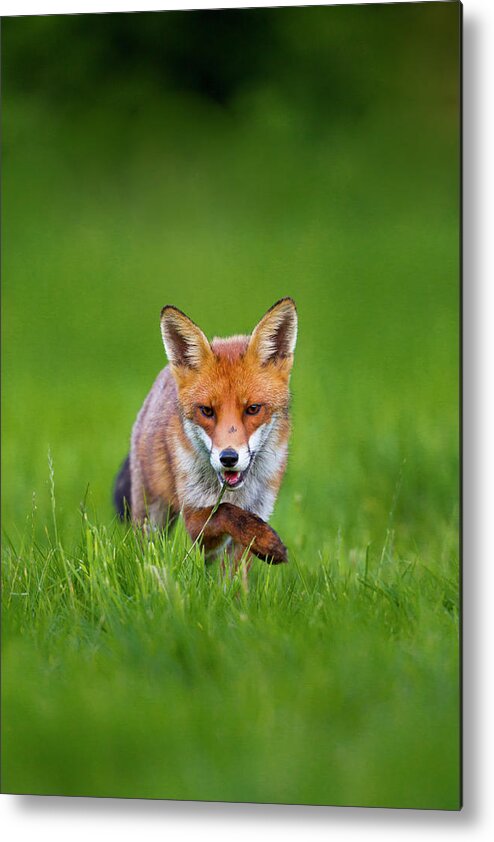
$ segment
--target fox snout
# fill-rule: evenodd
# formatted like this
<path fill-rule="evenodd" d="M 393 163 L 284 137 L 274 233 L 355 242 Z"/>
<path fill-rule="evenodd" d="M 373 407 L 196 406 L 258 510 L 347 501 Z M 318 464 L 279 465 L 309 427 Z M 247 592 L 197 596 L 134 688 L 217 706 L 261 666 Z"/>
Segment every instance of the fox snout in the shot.
<path fill-rule="evenodd" d="M 242 445 L 235 445 L 217 446 L 213 445 L 210 452 L 210 462 L 212 466 L 217 472 L 222 473 L 226 470 L 235 470 L 244 471 L 249 467 L 251 459 L 251 455 L 248 444 Z"/>
<path fill-rule="evenodd" d="M 220 452 L 219 457 L 221 464 L 226 468 L 233 468 L 237 464 L 239 457 L 237 451 L 232 448 L 226 448 Z"/>

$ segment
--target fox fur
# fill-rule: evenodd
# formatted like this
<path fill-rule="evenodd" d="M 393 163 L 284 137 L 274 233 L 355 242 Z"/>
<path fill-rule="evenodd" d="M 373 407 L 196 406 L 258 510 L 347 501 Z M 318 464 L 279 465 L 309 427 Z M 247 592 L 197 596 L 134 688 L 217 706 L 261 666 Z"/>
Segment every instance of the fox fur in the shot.
<path fill-rule="evenodd" d="M 236 336 L 208 341 L 202 330 L 183 313 L 172 305 L 164 307 L 161 314 L 161 332 L 169 364 L 160 372 L 139 413 L 132 432 L 130 453 L 123 464 L 115 484 L 114 499 L 119 517 L 129 516 L 135 524 L 160 529 L 165 528 L 181 513 L 192 540 L 201 539 L 207 560 L 211 560 L 228 546 L 232 546 L 236 559 L 249 547 L 253 554 L 271 563 L 287 561 L 287 552 L 278 535 L 268 524 L 286 467 L 290 424 L 289 412 L 290 400 L 289 383 L 297 334 L 297 312 L 292 298 L 284 298 L 271 307 L 249 336 Z M 223 484 L 225 489 L 221 504 L 211 517 Z"/>

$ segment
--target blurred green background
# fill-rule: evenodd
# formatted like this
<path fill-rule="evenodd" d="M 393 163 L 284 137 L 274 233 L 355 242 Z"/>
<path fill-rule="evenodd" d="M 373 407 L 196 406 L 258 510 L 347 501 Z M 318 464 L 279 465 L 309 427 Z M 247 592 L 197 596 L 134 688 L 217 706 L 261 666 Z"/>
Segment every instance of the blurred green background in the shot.
<path fill-rule="evenodd" d="M 216 788 L 185 785 L 170 796 L 455 807 L 458 801 L 459 5 L 456 2 L 195 12 L 5 18 L 2 22 L 3 231 L 3 448 L 2 447 L 4 570 L 35 568 L 34 556 L 50 558 L 52 509 L 47 456 L 50 449 L 54 469 L 58 544 L 77 559 L 82 500 L 95 524 L 112 527 L 111 488 L 120 461 L 128 450 L 131 425 L 158 370 L 166 363 L 159 333 L 159 309 L 168 302 L 187 312 L 210 336 L 250 331 L 262 314 L 279 297 L 293 295 L 301 322 L 293 377 L 293 418 L 295 418 L 288 471 L 273 519 L 297 565 L 279 575 L 296 592 L 305 574 L 311 607 L 292 617 L 301 663 L 322 562 L 336 564 L 335 591 L 345 603 L 344 634 L 332 623 L 331 652 L 339 653 L 326 670 L 307 672 L 307 688 L 314 681 L 313 699 L 299 704 L 300 723 L 327 695 L 326 676 L 342 669 L 355 705 L 374 704 L 371 730 L 342 762 L 343 747 L 328 731 L 328 756 L 316 760 L 319 729 L 297 744 L 299 775 L 272 791 L 266 781 L 253 789 L 216 769 Z M 157 772 L 155 788 L 140 788 L 129 770 L 153 754 L 150 732 L 140 761 L 119 760 L 123 736 L 140 722 L 144 707 L 126 719 L 126 669 L 130 688 L 141 673 L 146 638 L 114 634 L 121 670 L 102 666 L 102 622 L 81 610 L 78 648 L 84 652 L 80 674 L 68 628 L 48 594 L 50 620 L 25 607 L 14 577 L 4 615 L 4 785 L 11 790 L 86 794 L 171 795 Z M 376 576 L 385 557 L 397 576 L 401 564 L 423 565 L 440 584 L 410 595 L 416 638 L 406 622 L 406 652 L 388 659 L 388 643 L 398 634 L 387 621 L 368 637 L 345 589 L 348 578 L 375 564 Z M 389 710 L 359 682 L 359 674 L 399 680 L 396 665 L 411 657 L 417 667 L 408 700 L 393 698 Z M 264 670 L 274 683 L 272 653 L 280 644 L 273 610 L 271 655 L 252 649 L 241 632 L 236 662 Z M 100 777 L 84 753 L 87 733 L 108 734 L 107 763 Z M 407 760 L 388 729 L 391 720 L 418 753 L 400 788 Z M 257 748 L 245 749 L 245 769 L 267 760 L 259 747 L 270 723 L 258 723 Z M 321 768 L 347 764 L 335 789 L 321 787 Z M 80 708 L 62 740 L 58 731 L 68 699 Z M 242 607 L 253 626 L 262 627 L 259 603 Z M 210 647 L 223 649 L 230 635 L 220 623 Z M 65 676 L 66 685 L 53 687 L 48 678 L 54 662 Z M 167 665 L 161 675 L 145 679 L 159 700 Z M 31 701 L 35 688 L 48 681 L 41 710 Z M 283 682 L 298 681 L 291 669 L 289 636 Z M 373 784 L 366 791 L 366 761 L 374 757 Z M 208 660 L 197 660 L 197 694 Z M 104 692 L 118 699 L 114 711 L 101 700 Z M 184 705 L 183 686 L 167 700 Z M 46 755 L 29 749 L 41 740 Z M 201 763 L 190 748 L 193 772 Z M 70 733 L 70 757 L 61 750 Z"/>

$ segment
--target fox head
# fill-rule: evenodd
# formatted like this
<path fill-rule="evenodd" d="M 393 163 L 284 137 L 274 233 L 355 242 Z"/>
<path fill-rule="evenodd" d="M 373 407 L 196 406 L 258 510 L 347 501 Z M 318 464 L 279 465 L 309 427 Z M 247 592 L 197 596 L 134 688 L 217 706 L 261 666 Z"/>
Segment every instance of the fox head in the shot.
<path fill-rule="evenodd" d="M 226 483 L 231 490 L 241 487 L 256 456 L 266 448 L 277 428 L 288 427 L 289 381 L 297 335 L 297 315 L 294 301 L 290 298 L 283 298 L 271 307 L 257 325 L 250 336 L 235 336 L 225 339 L 214 338 L 210 343 L 201 329 L 181 311 L 172 306 L 164 307 L 161 314 L 161 328 L 164 345 L 178 391 L 178 397 L 185 433 L 200 458 L 209 460 L 221 484 Z"/>

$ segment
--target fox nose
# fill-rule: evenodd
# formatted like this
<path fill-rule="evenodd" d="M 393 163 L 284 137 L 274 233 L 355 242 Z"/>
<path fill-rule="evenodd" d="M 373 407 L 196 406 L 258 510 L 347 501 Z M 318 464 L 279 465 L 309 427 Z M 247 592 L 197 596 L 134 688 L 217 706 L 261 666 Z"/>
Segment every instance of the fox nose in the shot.
<path fill-rule="evenodd" d="M 223 466 L 227 468 L 231 468 L 235 466 L 237 462 L 239 457 L 237 452 L 232 448 L 226 448 L 220 453 L 219 458 Z"/>

